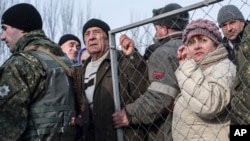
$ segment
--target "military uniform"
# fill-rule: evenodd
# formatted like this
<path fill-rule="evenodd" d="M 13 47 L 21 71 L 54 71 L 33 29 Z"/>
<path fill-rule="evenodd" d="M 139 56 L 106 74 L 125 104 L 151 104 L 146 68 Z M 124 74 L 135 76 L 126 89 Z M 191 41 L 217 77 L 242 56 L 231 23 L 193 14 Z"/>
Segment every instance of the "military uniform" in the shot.
<path fill-rule="evenodd" d="M 250 99 L 250 61 L 250 27 L 246 26 L 243 32 L 242 41 L 241 39 L 241 44 L 235 48 L 235 53 L 237 60 L 236 67 L 237 65 L 237 79 L 235 83 L 234 96 L 231 103 L 233 116 L 232 114 L 232 120 L 233 124 L 241 124 L 243 125 L 250 124 L 250 107 L 249 103 Z"/>
<path fill-rule="evenodd" d="M 48 81 L 49 76 L 43 62 L 33 55 L 24 50 L 29 46 L 36 45 L 45 48 L 55 55 L 63 57 L 64 54 L 57 45 L 47 38 L 42 30 L 36 30 L 29 32 L 19 39 L 15 47 L 13 54 L 2 66 L 0 70 L 0 132 L 0 140 L 6 141 L 25 140 L 54 140 L 52 141 L 60 140 L 60 141 L 69 139 L 74 141 L 76 133 L 68 134 L 65 127 L 69 127 L 69 123 L 71 116 L 75 116 L 76 112 L 75 106 L 72 102 L 73 93 L 58 93 L 58 88 L 48 90 L 48 87 L 53 88 L 53 86 L 48 86 Z M 56 93 L 57 98 L 53 99 L 48 98 L 48 93 L 52 94 Z M 64 90 L 70 86 L 62 86 L 61 89 Z M 66 138 L 60 138 L 66 134 L 70 135 Z M 52 85 L 59 82 L 49 82 Z M 72 108 L 61 108 L 67 106 Z M 52 116 L 57 116 L 53 120 Z M 43 128 L 46 130 L 39 130 Z M 58 106 L 58 108 L 54 107 Z"/>

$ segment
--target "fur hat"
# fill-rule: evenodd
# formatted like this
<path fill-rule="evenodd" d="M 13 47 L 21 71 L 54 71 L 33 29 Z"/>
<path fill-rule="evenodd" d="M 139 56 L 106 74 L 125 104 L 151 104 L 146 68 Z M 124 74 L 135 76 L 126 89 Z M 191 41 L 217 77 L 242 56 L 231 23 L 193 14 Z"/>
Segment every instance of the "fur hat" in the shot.
<path fill-rule="evenodd" d="M 188 23 L 189 21 L 189 14 L 188 12 L 184 12 L 182 13 L 181 13 L 167 17 L 155 22 L 154 24 L 168 27 L 169 28 L 177 30 L 183 30 Z M 162 8 L 159 14 L 162 14 L 178 9 L 183 7 L 181 6 L 180 5 L 175 3 L 170 3 L 172 4 L 169 4 Z"/>
<path fill-rule="evenodd" d="M 66 34 L 64 35 L 60 38 L 58 43 L 60 46 L 64 44 L 66 42 L 70 40 L 74 40 L 78 42 L 81 47 L 81 43 L 79 39 L 79 38 L 72 34 Z"/>
<path fill-rule="evenodd" d="M 4 12 L 2 16 L 1 23 L 2 24 L 10 25 L 11 26 L 27 32 L 34 30 L 42 29 L 42 19 L 40 14 L 34 6 L 30 4 L 24 3 L 19 3 L 21 4 L 17 4 L 11 7 Z"/>
<path fill-rule="evenodd" d="M 244 21 L 244 17 L 242 13 L 236 6 L 232 5 L 227 5 L 223 7 L 219 10 L 217 18 L 217 20 L 220 26 L 224 23 L 229 21 L 236 20 L 240 20 Z"/>
<path fill-rule="evenodd" d="M 84 39 L 84 35 L 87 29 L 91 27 L 97 27 L 101 28 L 108 36 L 108 32 L 110 29 L 109 25 L 105 22 L 99 19 L 89 19 L 91 20 L 87 21 L 83 27 L 83 28 L 82 32 L 83 36 Z"/>
<path fill-rule="evenodd" d="M 183 33 L 183 39 L 182 39 L 184 44 L 188 44 L 187 43 L 190 39 L 192 37 L 196 35 L 203 35 L 208 37 L 212 40 L 219 45 L 221 43 L 222 39 L 221 32 L 220 34 L 219 27 L 213 22 L 208 20 L 202 19 L 196 19 L 198 20 L 194 20 L 187 25 Z"/>

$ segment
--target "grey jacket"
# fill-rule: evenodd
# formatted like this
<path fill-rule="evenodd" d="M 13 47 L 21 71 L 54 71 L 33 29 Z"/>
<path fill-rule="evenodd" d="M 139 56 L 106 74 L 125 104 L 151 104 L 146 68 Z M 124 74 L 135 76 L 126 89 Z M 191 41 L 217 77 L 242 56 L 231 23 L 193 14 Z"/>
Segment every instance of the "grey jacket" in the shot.
<path fill-rule="evenodd" d="M 132 124 L 137 124 L 142 123 L 150 125 L 148 130 L 149 134 L 149 140 L 166 141 L 172 141 L 171 132 L 171 123 L 172 119 L 171 108 L 174 100 L 179 92 L 178 84 L 174 73 L 178 66 L 178 64 L 176 55 L 178 47 L 182 44 L 181 38 L 177 37 L 176 38 L 172 38 L 166 42 L 161 46 L 154 51 L 148 60 L 148 64 L 150 85 L 145 93 L 133 103 L 127 105 L 125 109 L 130 120 Z"/>

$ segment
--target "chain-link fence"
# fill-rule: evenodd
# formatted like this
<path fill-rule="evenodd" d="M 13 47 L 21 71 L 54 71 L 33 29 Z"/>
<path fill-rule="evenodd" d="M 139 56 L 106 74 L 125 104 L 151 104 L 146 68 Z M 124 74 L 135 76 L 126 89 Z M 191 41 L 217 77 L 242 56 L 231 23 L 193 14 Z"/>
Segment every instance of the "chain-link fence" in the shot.
<path fill-rule="evenodd" d="M 165 46 L 154 40 L 155 31 L 152 23 L 185 12 L 189 12 L 189 22 L 198 18 L 211 20 L 218 25 L 217 19 L 217 15 L 221 7 L 231 4 L 237 6 L 243 14 L 246 20 L 250 17 L 250 2 L 246 0 L 205 0 L 197 3 L 144 20 L 122 27 L 112 30 L 109 35 L 110 39 L 113 79 L 113 85 L 116 95 L 114 96 L 116 108 L 115 111 L 120 111 L 126 105 L 125 110 L 130 123 L 129 126 L 117 131 L 119 141 L 126 140 L 130 141 L 141 140 L 149 141 L 172 140 L 172 135 L 177 141 L 190 140 L 195 140 L 224 141 L 229 140 L 230 110 L 229 102 L 233 94 L 230 93 L 231 89 L 216 89 L 221 82 L 226 80 L 227 85 L 234 81 L 230 78 L 213 78 L 209 78 L 211 72 L 203 72 L 204 79 L 209 79 L 207 83 L 208 88 L 204 87 L 202 80 L 193 80 L 188 83 L 189 79 L 198 79 L 198 76 L 189 76 L 184 80 L 176 80 L 175 72 L 178 67 L 178 63 L 176 63 L 176 57 L 171 57 L 171 53 L 177 56 L 177 49 L 173 50 L 171 49 L 166 52 L 163 50 L 158 49 L 159 46 Z M 116 61 L 116 57 L 115 50 L 120 50 L 119 37 L 123 34 L 125 34 L 135 41 L 136 49 L 144 58 L 144 63 L 148 64 L 149 87 L 139 94 L 133 93 L 129 93 L 124 86 L 128 85 L 123 83 L 118 75 L 126 73 L 118 67 L 121 60 Z M 146 49 L 155 44 L 159 44 L 157 46 L 158 54 L 154 52 L 150 57 L 151 62 L 148 61 L 148 56 L 145 57 Z M 192 93 L 189 98 L 181 98 L 184 90 L 188 90 L 183 93 Z M 148 79 L 148 78 L 142 78 L 145 74 L 141 74 L 136 78 L 138 83 L 140 79 Z M 132 84 L 134 89 L 139 89 L 141 83 L 136 84 Z M 171 102 L 177 99 L 180 100 L 178 106 Z M 212 79 L 216 79 L 216 84 L 211 84 Z M 229 69 L 220 73 L 231 73 Z M 138 68 L 134 66 L 134 72 L 138 72 Z M 174 114 L 173 109 L 176 110 L 178 114 Z M 173 46 L 178 46 L 181 44 L 177 43 Z M 167 80 L 160 79 L 167 77 Z M 196 81 L 198 84 L 191 84 Z M 246 65 L 250 65 L 248 60 Z M 174 129 L 173 134 L 170 129 Z M 127 81 L 133 81 L 127 78 Z M 211 113 L 213 110 L 216 114 Z M 171 126 L 174 121 L 175 125 Z M 126 94 L 124 97 L 124 90 Z M 208 96 L 210 94 L 215 96 Z M 135 73 L 133 75 L 139 75 Z M 188 87 L 187 89 L 183 87 Z"/>

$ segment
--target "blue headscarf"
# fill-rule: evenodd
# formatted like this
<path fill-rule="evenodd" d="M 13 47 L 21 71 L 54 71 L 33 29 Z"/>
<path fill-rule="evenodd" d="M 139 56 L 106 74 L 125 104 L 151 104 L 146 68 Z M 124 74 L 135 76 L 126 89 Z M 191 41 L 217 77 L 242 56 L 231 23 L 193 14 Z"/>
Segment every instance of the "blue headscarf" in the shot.
<path fill-rule="evenodd" d="M 86 51 L 86 48 L 82 48 L 78 53 L 77 58 L 77 63 L 79 64 L 83 63 L 81 61 L 81 56 L 84 51 Z"/>

